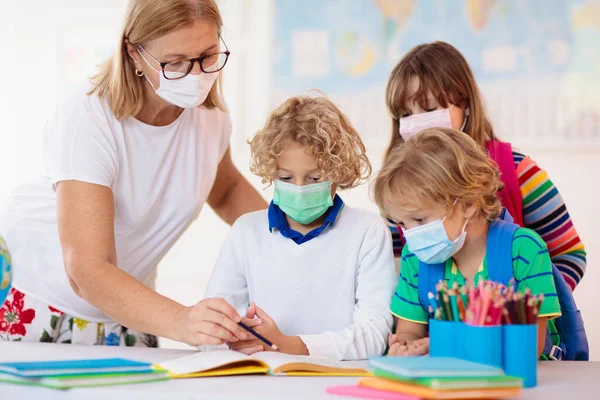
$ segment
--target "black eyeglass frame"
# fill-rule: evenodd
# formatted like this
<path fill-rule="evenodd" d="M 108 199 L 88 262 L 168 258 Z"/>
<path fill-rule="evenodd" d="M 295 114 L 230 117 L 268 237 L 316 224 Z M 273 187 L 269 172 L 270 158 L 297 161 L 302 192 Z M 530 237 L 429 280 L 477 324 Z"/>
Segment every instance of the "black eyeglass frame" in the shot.
<path fill-rule="evenodd" d="M 176 80 L 181 79 L 188 75 L 192 70 L 197 61 L 203 73 L 215 73 L 221 71 L 226 65 L 228 60 L 231 53 L 222 37 L 219 37 L 220 41 L 224 44 L 226 51 L 207 54 L 200 57 L 195 58 L 191 59 L 178 60 L 178 62 L 186 61 L 190 62 L 190 66 L 187 72 L 183 75 L 179 77 L 175 78 L 169 78 L 165 73 L 165 66 L 175 61 L 167 62 L 161 62 L 157 59 L 140 45 L 139 47 L 147 54 L 156 62 L 160 65 L 162 72 L 163 76 L 168 80 Z M 215 56 L 216 55 L 225 54 L 225 60 L 220 68 L 216 70 L 211 71 L 207 71 L 203 68 L 202 64 L 205 59 Z"/>

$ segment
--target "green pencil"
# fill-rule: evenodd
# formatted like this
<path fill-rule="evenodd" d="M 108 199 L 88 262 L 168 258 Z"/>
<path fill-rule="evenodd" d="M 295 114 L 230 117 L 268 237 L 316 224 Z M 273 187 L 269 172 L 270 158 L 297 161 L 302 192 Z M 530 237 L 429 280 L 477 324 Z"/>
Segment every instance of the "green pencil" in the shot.
<path fill-rule="evenodd" d="M 451 304 L 451 306 L 454 318 L 454 321 L 460 321 L 460 318 L 457 304 L 456 295 L 454 291 L 452 291 L 452 292 L 449 296 Z"/>
<path fill-rule="evenodd" d="M 443 301 L 446 313 L 447 319 L 449 321 L 455 320 L 454 319 L 450 304 L 449 296 L 445 293 L 443 295 Z"/>

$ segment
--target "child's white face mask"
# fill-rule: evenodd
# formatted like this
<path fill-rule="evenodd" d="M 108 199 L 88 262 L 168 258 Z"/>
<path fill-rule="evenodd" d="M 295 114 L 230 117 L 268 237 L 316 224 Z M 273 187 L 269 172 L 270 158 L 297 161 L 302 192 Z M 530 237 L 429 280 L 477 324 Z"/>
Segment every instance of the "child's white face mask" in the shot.
<path fill-rule="evenodd" d="M 464 225 L 461 232 L 454 241 L 450 240 L 443 224 L 447 217 L 442 218 L 430 223 L 406 230 L 402 229 L 408 248 L 421 262 L 428 264 L 438 264 L 443 263 L 463 248 L 467 233 L 466 229 L 468 218 Z M 453 203 L 455 207 L 458 200 Z"/>
<path fill-rule="evenodd" d="M 418 133 L 426 129 L 437 127 L 440 128 L 452 128 L 452 125 L 450 115 L 450 111 L 455 105 L 451 105 L 449 108 L 436 110 L 412 115 L 405 118 L 401 118 L 399 122 L 399 133 L 404 140 L 406 141 Z M 467 118 L 465 117 L 461 131 L 463 130 L 466 124 Z"/>

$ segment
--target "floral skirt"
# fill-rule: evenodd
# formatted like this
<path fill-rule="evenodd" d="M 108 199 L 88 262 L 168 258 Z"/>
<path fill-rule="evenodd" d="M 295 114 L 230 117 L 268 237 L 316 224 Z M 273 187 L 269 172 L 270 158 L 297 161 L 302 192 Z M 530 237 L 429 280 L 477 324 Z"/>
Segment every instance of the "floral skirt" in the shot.
<path fill-rule="evenodd" d="M 98 323 L 82 320 L 66 314 L 30 296 L 24 294 L 12 287 L 0 310 L 0 341 L 46 342 L 70 344 L 122 346 L 158 347 L 156 336 L 134 331 L 116 323 Z"/>

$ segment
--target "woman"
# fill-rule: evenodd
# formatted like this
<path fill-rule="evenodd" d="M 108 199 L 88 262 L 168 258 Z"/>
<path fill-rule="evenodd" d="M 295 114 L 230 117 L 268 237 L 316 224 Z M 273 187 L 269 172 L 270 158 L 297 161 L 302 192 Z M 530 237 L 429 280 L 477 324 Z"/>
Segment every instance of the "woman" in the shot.
<path fill-rule="evenodd" d="M 247 337 L 236 323 L 241 317 L 223 299 L 206 299 L 188 308 L 157 293 L 148 287 L 159 262 L 183 232 L 196 219 L 205 201 L 230 225 L 242 214 L 267 207 L 266 203 L 234 167 L 229 150 L 231 124 L 220 97 L 219 72 L 226 64 L 229 52 L 220 35 L 222 20 L 215 0 L 131 0 L 118 50 L 92 80 L 92 85 L 77 93 L 58 109 L 47 125 L 44 136 L 44 172 L 33 181 L 17 189 L 10 197 L 0 220 L 0 230 L 11 250 L 15 273 L 12 290 L 0 312 L 0 338 L 12 340 L 91 344 L 156 346 L 155 334 L 192 345 L 216 344 Z"/>
<path fill-rule="evenodd" d="M 386 103 L 392 118 L 392 131 L 391 140 L 385 156 L 386 161 L 394 149 L 422 130 L 433 127 L 447 127 L 464 131 L 486 150 L 499 167 L 504 188 L 499 194 L 502 205 L 508 209 L 517 224 L 533 230 L 543 238 L 547 245 L 552 261 L 561 272 L 572 291 L 581 279 L 586 269 L 586 252 L 560 194 L 546 173 L 530 158 L 513 149 L 510 144 L 498 141 L 485 110 L 481 96 L 472 72 L 464 56 L 455 47 L 443 42 L 418 45 L 408 52 L 392 71 L 386 88 Z M 394 228 L 394 254 L 399 257 L 404 243 L 399 231 Z"/>

